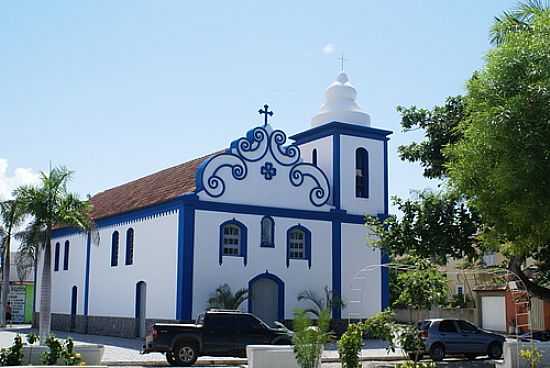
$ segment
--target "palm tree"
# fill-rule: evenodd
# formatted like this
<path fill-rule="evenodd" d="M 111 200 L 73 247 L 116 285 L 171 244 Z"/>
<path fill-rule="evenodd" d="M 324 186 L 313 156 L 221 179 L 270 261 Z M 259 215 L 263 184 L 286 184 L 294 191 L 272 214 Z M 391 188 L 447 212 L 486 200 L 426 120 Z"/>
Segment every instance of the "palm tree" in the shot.
<path fill-rule="evenodd" d="M 25 212 L 33 217 L 31 224 L 32 232 L 28 238 L 41 239 L 40 247 L 43 255 L 43 265 L 41 277 L 39 324 L 40 341 L 44 343 L 51 330 L 51 245 L 52 231 L 56 225 L 71 226 L 84 231 L 91 228 L 91 221 L 90 214 L 91 206 L 88 201 L 81 201 L 76 194 L 69 193 L 66 185 L 72 176 L 72 172 L 63 167 L 52 168 L 48 173 L 41 172 L 40 186 L 25 186 L 14 191 Z"/>
<path fill-rule="evenodd" d="M 345 305 L 341 299 L 342 298 L 335 297 L 330 289 L 325 285 L 324 292 L 324 298 L 318 295 L 312 290 L 305 290 L 300 293 L 297 297 L 298 301 L 306 301 L 313 305 L 312 307 L 303 310 L 313 315 L 317 320 L 320 316 L 322 311 L 326 310 L 331 311 L 333 307 L 337 305 L 341 308 L 345 308 Z"/>
<path fill-rule="evenodd" d="M 238 290 L 233 294 L 229 285 L 227 284 L 223 284 L 218 287 L 208 300 L 208 304 L 209 308 L 217 308 L 226 309 L 237 310 L 244 301 L 248 299 L 248 290 L 243 288 Z"/>
<path fill-rule="evenodd" d="M 547 0 L 530 0 L 519 4 L 514 10 L 505 12 L 499 17 L 495 17 L 495 22 L 490 31 L 491 43 L 498 45 L 502 44 L 510 34 L 522 31 L 530 31 L 535 17 L 550 10 L 550 2 Z"/>
<path fill-rule="evenodd" d="M 11 241 L 17 229 L 22 223 L 25 216 L 20 203 L 16 200 L 9 200 L 0 202 L 0 245 L 2 257 L 2 280 L 1 303 L 2 308 L 0 312 L 0 324 L 5 326 L 5 310 L 9 300 L 10 280 L 10 271 Z"/>

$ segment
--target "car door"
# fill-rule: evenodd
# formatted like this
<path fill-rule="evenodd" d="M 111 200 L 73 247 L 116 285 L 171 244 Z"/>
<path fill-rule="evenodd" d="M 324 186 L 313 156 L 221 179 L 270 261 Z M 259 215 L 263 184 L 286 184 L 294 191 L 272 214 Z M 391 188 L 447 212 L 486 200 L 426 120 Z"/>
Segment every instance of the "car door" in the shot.
<path fill-rule="evenodd" d="M 453 354 L 462 353 L 462 337 L 459 333 L 457 326 L 454 320 L 440 320 L 438 327 L 438 333 L 442 342 L 445 346 L 445 352 Z"/>
<path fill-rule="evenodd" d="M 220 356 L 220 355 L 233 356 L 237 350 L 235 325 L 234 324 L 234 318 L 229 315 L 225 315 L 221 313 L 207 313 L 204 324 L 203 331 L 203 354 L 208 355 L 210 354 Z"/>
<path fill-rule="evenodd" d="M 462 336 L 462 344 L 464 353 L 483 353 L 487 351 L 487 339 L 476 326 L 466 321 L 458 320 L 456 322 L 460 331 L 460 335 Z"/>
<path fill-rule="evenodd" d="M 236 332 L 236 340 L 238 348 L 243 352 L 246 351 L 246 345 L 254 345 L 271 344 L 271 333 L 266 325 L 258 319 L 251 315 L 244 314 L 237 317 L 235 326 Z"/>

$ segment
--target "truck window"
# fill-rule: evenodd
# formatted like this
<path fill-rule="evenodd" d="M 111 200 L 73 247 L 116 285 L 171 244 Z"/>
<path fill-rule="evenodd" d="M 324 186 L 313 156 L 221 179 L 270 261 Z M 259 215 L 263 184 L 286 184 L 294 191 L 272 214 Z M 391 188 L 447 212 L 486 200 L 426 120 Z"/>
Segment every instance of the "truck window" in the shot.
<path fill-rule="evenodd" d="M 206 322 L 207 328 L 211 330 L 224 331 L 233 330 L 235 327 L 234 318 L 230 315 L 219 314 L 215 313 L 212 313 L 207 315 Z"/>
<path fill-rule="evenodd" d="M 248 315 L 239 315 L 241 316 L 236 316 L 235 321 L 236 327 L 239 331 L 246 332 L 252 332 L 264 327 L 262 323 L 257 319 L 252 316 Z"/>

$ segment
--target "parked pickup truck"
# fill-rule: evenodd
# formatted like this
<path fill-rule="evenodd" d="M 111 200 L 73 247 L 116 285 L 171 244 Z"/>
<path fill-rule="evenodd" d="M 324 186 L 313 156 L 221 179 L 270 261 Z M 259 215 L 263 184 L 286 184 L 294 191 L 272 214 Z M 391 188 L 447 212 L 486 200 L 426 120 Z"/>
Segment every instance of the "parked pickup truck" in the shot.
<path fill-rule="evenodd" d="M 158 323 L 153 325 L 150 333 L 146 336 L 143 353 L 160 352 L 165 354 L 169 365 L 188 366 L 193 365 L 199 356 L 227 356 L 246 357 L 246 345 L 259 344 L 290 345 L 292 341 L 292 332 L 281 325 L 277 328 L 272 328 L 252 314 L 238 311 L 216 310 L 211 310 L 200 315 L 195 324 L 174 324 Z"/>

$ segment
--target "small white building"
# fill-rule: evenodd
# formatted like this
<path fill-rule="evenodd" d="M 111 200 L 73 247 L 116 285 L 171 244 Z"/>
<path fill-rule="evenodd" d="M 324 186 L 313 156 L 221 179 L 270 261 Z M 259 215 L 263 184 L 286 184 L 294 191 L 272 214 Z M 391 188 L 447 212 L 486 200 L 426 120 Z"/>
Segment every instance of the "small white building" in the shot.
<path fill-rule="evenodd" d="M 146 323 L 154 321 L 185 321 L 193 319 L 207 308 L 207 300 L 218 286 L 227 283 L 234 290 L 248 287 L 251 299 L 242 307 L 268 321 L 291 319 L 295 308 L 306 306 L 296 298 L 303 290 L 311 290 L 322 296 L 326 286 L 347 305 L 342 311 L 337 305 L 332 311 L 334 319 L 365 318 L 388 305 L 388 279 L 380 250 L 370 247 L 364 220 L 365 214 L 383 217 L 388 215 L 388 131 L 371 127 L 370 118 L 355 102 L 356 92 L 344 72 L 326 90 L 326 100 L 318 114 L 313 117 L 310 128 L 287 138 L 286 134 L 267 123 L 252 129 L 243 137 L 232 141 L 226 150 L 172 167 L 97 194 L 91 199 L 97 229 L 90 233 L 82 233 L 70 228 L 57 229 L 52 240 L 53 257 L 53 328 L 123 336 L 143 335 Z"/>

